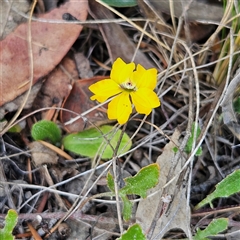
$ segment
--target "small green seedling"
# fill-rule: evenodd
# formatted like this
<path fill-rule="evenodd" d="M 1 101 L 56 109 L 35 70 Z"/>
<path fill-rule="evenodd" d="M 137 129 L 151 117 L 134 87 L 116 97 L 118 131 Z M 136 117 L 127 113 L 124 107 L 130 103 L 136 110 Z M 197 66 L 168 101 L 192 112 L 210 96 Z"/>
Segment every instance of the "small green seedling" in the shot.
<path fill-rule="evenodd" d="M 77 133 L 70 134 L 63 139 L 63 144 L 65 149 L 72 152 L 83 156 L 87 156 L 93 158 L 97 153 L 100 154 L 102 159 L 109 159 L 113 157 L 115 147 L 116 147 L 121 136 L 121 130 L 118 130 L 112 126 L 108 125 L 100 126 L 99 129 L 94 128 Z M 119 148 L 117 154 L 121 154 L 126 152 L 130 149 L 132 144 L 130 139 L 126 133 L 124 133 L 120 142 Z"/>
<path fill-rule="evenodd" d="M 31 134 L 34 140 L 48 140 L 55 144 L 59 143 L 61 140 L 61 131 L 57 124 L 51 121 L 46 120 L 42 120 L 38 122 L 37 122 L 33 125 L 31 130 Z"/>
<path fill-rule="evenodd" d="M 191 153 L 194 137 L 195 123 L 193 123 L 191 131 L 191 136 L 189 138 L 184 150 L 187 154 L 190 154 Z M 202 149 L 200 146 L 195 154 L 195 156 L 201 156 L 202 154 Z M 198 125 L 197 127 L 196 138 L 198 138 L 201 132 L 200 128 L 199 127 Z M 174 153 L 177 153 L 178 152 L 178 148 L 176 147 L 173 148 Z"/>
<path fill-rule="evenodd" d="M 135 224 L 131 226 L 130 226 L 126 232 L 122 234 L 123 235 L 119 238 L 116 239 L 118 240 L 136 240 L 134 239 L 139 240 L 146 240 L 146 238 L 142 231 L 142 230 L 139 224 Z"/>
<path fill-rule="evenodd" d="M 213 209 L 212 201 L 217 198 L 225 197 L 225 198 L 230 196 L 236 193 L 240 192 L 240 170 L 236 170 L 231 174 L 229 175 L 219 183 L 216 186 L 216 190 L 209 195 L 198 204 L 195 208 L 196 210 L 207 204 L 211 204 L 210 205 Z"/>
<path fill-rule="evenodd" d="M 208 225 L 206 229 L 202 230 L 198 229 L 196 234 L 193 238 L 193 240 L 207 240 L 210 239 L 206 237 L 214 236 L 219 233 L 222 232 L 227 229 L 228 223 L 228 219 L 226 218 L 218 218 L 220 219 L 215 219 Z"/>
<path fill-rule="evenodd" d="M 185 148 L 185 152 L 188 154 L 192 153 L 191 152 L 194 139 L 194 134 L 195 126 L 197 126 L 196 136 L 196 140 L 198 138 L 201 132 L 201 131 L 198 125 L 194 122 L 192 126 L 191 133 L 191 134 L 190 138 L 189 138 Z M 201 156 L 202 154 L 202 149 L 200 146 L 195 154 L 197 156 Z"/>
<path fill-rule="evenodd" d="M 12 209 L 10 209 L 7 214 L 5 218 L 5 225 L 3 229 L 0 229 L 0 239 L 9 240 L 14 240 L 14 236 L 12 234 L 13 230 L 17 223 L 18 219 L 18 215 L 16 211 Z"/>
<path fill-rule="evenodd" d="M 132 194 L 141 196 L 142 198 L 146 198 L 147 194 L 147 191 L 157 185 L 159 178 L 160 171 L 159 170 L 159 165 L 155 163 L 147 166 L 141 169 L 135 176 L 126 178 L 124 179 L 125 183 L 125 186 L 118 191 L 121 198 L 123 202 L 123 217 L 126 221 L 130 219 L 132 212 L 132 202 L 128 199 L 127 195 L 132 195 Z M 107 176 L 107 181 L 109 189 L 114 193 L 114 181 L 113 177 L 109 172 Z"/>

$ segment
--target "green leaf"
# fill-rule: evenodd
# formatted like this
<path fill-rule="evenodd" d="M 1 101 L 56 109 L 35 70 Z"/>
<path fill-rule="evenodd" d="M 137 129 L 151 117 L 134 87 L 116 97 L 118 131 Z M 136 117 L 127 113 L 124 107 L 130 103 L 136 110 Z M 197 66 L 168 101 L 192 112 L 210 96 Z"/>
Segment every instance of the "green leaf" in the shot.
<path fill-rule="evenodd" d="M 14 240 L 14 235 L 13 237 L 12 232 L 17 223 L 18 219 L 18 215 L 16 211 L 12 209 L 10 209 L 7 214 L 5 218 L 5 225 L 3 229 L 0 229 L 0 239 L 9 240 Z"/>
<path fill-rule="evenodd" d="M 121 198 L 123 202 L 123 218 L 126 222 L 127 221 L 131 218 L 132 213 L 132 209 L 133 203 L 129 200 L 127 196 L 123 194 L 120 194 Z"/>
<path fill-rule="evenodd" d="M 120 190 L 119 193 L 119 194 L 123 202 L 123 217 L 125 221 L 128 221 L 131 217 L 132 211 L 131 211 L 133 203 L 132 205 L 132 203 L 123 192 L 122 195 Z M 107 178 L 107 184 L 110 190 L 114 193 L 115 193 L 114 182 L 114 180 L 112 174 L 109 172 L 108 171 Z"/>
<path fill-rule="evenodd" d="M 191 152 L 194 138 L 193 139 L 194 135 L 195 125 L 198 125 L 194 123 L 196 122 L 194 122 L 192 126 L 191 133 L 191 137 L 189 138 L 185 148 L 185 152 L 188 154 L 192 153 Z M 202 154 L 202 149 L 203 148 L 199 147 L 195 155 L 197 156 L 201 156 Z M 200 126 L 197 126 L 196 139 L 198 138 L 201 132 L 200 128 L 198 127 Z"/>
<path fill-rule="evenodd" d="M 145 197 L 147 196 L 147 190 L 148 190 L 153 187 L 158 183 L 159 179 L 159 165 L 155 163 L 147 166 L 141 169 L 135 176 L 126 178 L 124 180 L 126 184 L 123 188 L 119 189 L 119 195 L 121 198 L 123 202 L 123 217 L 125 221 L 129 220 L 131 216 L 131 211 L 133 203 L 128 199 L 127 195 L 134 194 L 138 195 L 144 198 Z M 110 172 L 109 174 L 108 172 L 107 178 L 108 186 L 112 192 L 115 192 L 114 185 L 114 181 L 113 177 Z"/>
<path fill-rule="evenodd" d="M 202 154 L 202 147 L 199 147 L 195 154 L 195 156 L 201 156 Z"/>
<path fill-rule="evenodd" d="M 130 227 L 129 228 L 120 238 L 117 239 L 119 240 L 146 240 L 146 238 L 142 231 L 142 230 L 139 224 L 135 224 Z"/>
<path fill-rule="evenodd" d="M 112 174 L 109 172 L 108 171 L 107 178 L 107 184 L 109 188 L 112 192 L 115 192 L 114 181 Z"/>
<path fill-rule="evenodd" d="M 49 140 L 54 144 L 60 142 L 61 138 L 61 131 L 59 127 L 54 122 L 46 120 L 41 120 L 33 125 L 31 130 L 31 134 L 34 140 Z"/>
<path fill-rule="evenodd" d="M 22 129 L 20 125 L 18 124 L 15 125 L 8 130 L 8 132 L 15 133 L 20 133 Z"/>
<path fill-rule="evenodd" d="M 97 153 L 100 154 L 102 159 L 109 159 L 113 157 L 113 150 L 116 147 L 121 135 L 121 130 L 117 130 L 112 126 L 108 125 L 100 126 L 100 131 L 94 128 L 77 133 L 70 134 L 63 139 L 63 144 L 65 149 L 67 150 L 83 156 L 94 157 Z M 130 149 L 132 144 L 130 139 L 126 133 L 124 133 L 122 138 L 120 144 L 117 154 L 122 154 L 126 152 Z M 108 143 L 108 140 L 113 148 L 112 149 Z"/>
<path fill-rule="evenodd" d="M 102 0 L 102 2 L 103 2 L 109 5 L 109 6 L 118 7 L 132 7 L 137 5 L 137 0 Z"/>
<path fill-rule="evenodd" d="M 236 193 L 240 192 L 240 170 L 236 170 L 231 174 L 229 175 L 219 183 L 216 186 L 216 190 L 209 195 L 198 204 L 195 208 L 195 209 L 199 209 L 200 208 L 206 204 L 210 204 L 211 207 L 213 207 L 211 202 L 216 198 L 224 197 L 228 197 Z"/>
<path fill-rule="evenodd" d="M 214 236 L 219 233 L 227 229 L 228 223 L 228 219 L 226 218 L 218 218 L 220 219 L 215 219 L 210 223 L 206 229 L 202 230 L 198 229 L 196 235 L 192 238 L 195 240 L 202 240 L 209 239 L 206 237 L 210 236 Z"/>
<path fill-rule="evenodd" d="M 147 195 L 147 190 L 148 190 L 153 187 L 158 183 L 159 177 L 159 165 L 155 163 L 147 166 L 141 169 L 135 176 L 126 178 L 124 180 L 126 184 L 123 188 L 118 191 L 122 194 L 135 194 L 140 196 L 144 199 Z"/>
<path fill-rule="evenodd" d="M 177 153 L 178 152 L 178 148 L 177 147 L 173 147 L 173 149 L 172 149 L 174 153 Z"/>

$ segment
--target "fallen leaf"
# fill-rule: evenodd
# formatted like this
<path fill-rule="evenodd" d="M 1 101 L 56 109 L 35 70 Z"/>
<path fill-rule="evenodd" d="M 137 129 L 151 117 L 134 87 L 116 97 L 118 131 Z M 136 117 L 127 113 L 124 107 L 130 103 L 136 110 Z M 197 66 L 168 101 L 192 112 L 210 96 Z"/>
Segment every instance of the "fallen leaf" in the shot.
<path fill-rule="evenodd" d="M 33 78 L 33 83 L 37 83 L 38 79 L 46 75 L 61 61 L 77 38 L 82 28 L 82 25 L 74 25 L 55 23 L 39 22 L 35 21 L 31 23 L 31 33 L 32 51 L 34 63 L 33 70 L 34 75 Z M 18 26 L 15 31 L 8 35 L 5 39 L 1 41 L 0 48 L 0 53 L 1 57 L 0 62 L 1 68 L 1 79 L 0 92 L 1 96 L 0 101 L 0 106 L 12 100 L 24 92 L 29 88 L 29 80 L 30 76 L 29 72 L 29 49 L 27 37 L 28 35 L 28 24 L 25 23 Z M 63 21 L 62 17 L 65 12 L 70 13 L 80 20 L 85 20 L 87 16 L 87 10 L 88 6 L 87 1 L 83 0 L 76 1 L 74 0 L 70 0 L 59 7 L 45 14 L 39 15 L 40 19 L 50 20 L 56 20 Z"/>
<path fill-rule="evenodd" d="M 64 58 L 61 62 L 46 78 L 46 79 L 43 84 L 41 89 L 38 94 L 34 102 L 33 110 L 34 109 L 38 109 L 46 107 L 52 107 L 55 103 L 57 107 L 61 107 L 62 104 L 64 100 L 69 94 L 72 88 L 72 85 L 75 80 L 78 79 L 78 73 L 76 69 L 76 66 L 73 60 L 68 57 L 64 57 Z M 42 112 L 42 116 L 41 119 L 45 119 L 46 112 Z"/>
<path fill-rule="evenodd" d="M 126 62 L 131 62 L 134 54 L 136 50 L 136 45 L 132 42 L 131 42 L 129 38 L 122 29 L 119 24 L 113 23 L 109 23 L 99 24 L 100 30 L 103 36 L 108 49 L 108 51 L 113 63 L 119 56 Z M 114 19 L 114 15 L 110 11 L 100 4 L 92 0 L 89 1 L 90 9 L 90 14 L 96 19 Z M 138 50 L 134 60 L 135 64 L 140 64 L 146 68 L 151 68 L 155 67 L 153 63 L 139 50 Z"/>
<path fill-rule="evenodd" d="M 94 219 L 94 227 L 93 229 L 92 223 L 88 223 L 87 221 L 77 220 L 79 219 L 73 220 L 69 220 L 65 221 L 70 224 L 68 225 L 71 226 L 71 233 L 68 239 L 72 239 L 83 240 L 89 239 L 89 235 L 93 239 L 111 239 L 112 235 L 112 233 L 110 233 L 115 231 L 116 224 L 113 220 L 111 221 L 102 223 L 101 218 L 100 220 L 98 215 L 98 218 Z M 91 233 L 88 232 L 91 231 Z"/>
<path fill-rule="evenodd" d="M 79 80 L 75 82 L 71 91 L 69 95 L 63 105 L 63 108 L 71 111 L 72 112 L 62 110 L 60 114 L 61 121 L 65 126 L 66 130 L 70 132 L 78 132 L 93 125 L 91 124 L 99 125 L 110 122 L 109 121 L 106 115 L 106 110 L 104 107 L 100 107 L 90 112 L 83 117 L 85 118 L 80 118 L 70 124 L 65 124 L 69 121 L 75 118 L 79 115 L 87 111 L 93 107 L 96 106 L 96 102 L 89 99 L 93 95 L 88 88 L 92 84 L 100 80 L 107 78 L 106 76 L 99 76 L 88 79 Z"/>
<path fill-rule="evenodd" d="M 238 123 L 237 117 L 235 114 L 233 107 L 233 100 L 234 94 L 237 88 L 240 84 L 240 70 L 238 70 L 236 74 L 230 83 L 225 94 L 225 96 L 221 104 L 222 110 L 222 115 L 224 124 L 225 124 L 235 137 L 236 136 L 240 141 L 240 126 Z"/>
<path fill-rule="evenodd" d="M 209 4 L 209 1 L 198 1 L 194 0 L 196 1 L 173 1 L 174 13 L 175 17 L 179 17 L 182 16 L 183 10 L 187 10 L 186 12 L 188 20 L 191 21 L 214 21 L 218 22 L 222 19 L 224 10 L 223 11 L 223 6 L 221 2 L 217 3 L 217 1 L 214 1 L 218 4 Z M 146 1 L 151 9 L 154 9 L 155 12 L 160 11 L 165 13 L 170 14 L 170 2 L 165 0 L 164 1 L 148 0 Z M 142 0 L 138 0 L 139 3 Z"/>
<path fill-rule="evenodd" d="M 82 52 L 77 52 L 79 53 L 74 53 L 74 57 L 76 64 L 77 69 L 79 74 L 79 77 L 82 79 L 87 78 L 91 78 L 93 77 L 93 73 L 90 66 L 89 60 L 86 58 Z"/>
<path fill-rule="evenodd" d="M 68 160 L 72 160 L 72 157 L 66 153 L 66 152 L 59 148 L 54 145 L 51 144 L 51 143 L 44 141 L 40 140 L 37 142 L 39 142 L 46 147 L 58 154 L 58 155 L 63 157 Z"/>
<path fill-rule="evenodd" d="M 167 25 L 167 22 L 170 17 L 170 11 L 169 14 L 160 14 L 163 10 L 161 5 L 155 4 L 153 8 L 149 7 L 151 6 L 151 2 L 148 3 L 144 1 L 138 1 L 139 8 L 140 8 L 146 17 L 146 18 L 151 19 L 155 19 L 156 21 L 154 24 L 154 26 L 158 31 L 169 34 L 173 34 L 170 29 L 173 27 Z M 210 36 L 210 35 L 213 31 L 215 27 L 215 25 L 207 24 L 202 24 L 195 21 L 193 22 L 188 22 L 187 25 L 187 29 L 185 24 L 184 23 L 182 27 L 179 36 L 182 39 L 186 39 L 188 36 L 186 38 L 186 28 L 188 32 L 189 30 L 189 36 L 191 40 L 193 42 L 199 41 L 205 38 Z M 170 42 L 169 45 L 172 45 L 172 39 L 167 39 L 168 42 Z"/>
<path fill-rule="evenodd" d="M 31 151 L 32 155 L 32 160 L 35 166 L 40 166 L 44 164 L 57 164 L 58 160 L 58 157 L 56 152 L 43 145 L 43 144 L 37 141 L 36 141 L 29 143 L 29 146 L 28 146 Z"/>
<path fill-rule="evenodd" d="M 175 228 L 182 229 L 188 237 L 190 226 L 190 211 L 186 197 L 186 187 L 182 185 L 178 186 L 177 183 L 178 178 L 172 182 L 165 190 L 163 187 L 172 177 L 176 176 L 180 171 L 182 165 L 181 160 L 185 159 L 178 159 L 178 162 L 173 162 L 174 157 L 175 153 L 174 154 L 173 148 L 178 144 L 178 140 L 180 136 L 180 132 L 176 129 L 172 137 L 172 141 L 167 144 L 164 149 L 163 153 L 158 157 L 157 162 L 160 166 L 160 173 L 159 182 L 157 186 L 152 190 L 148 193 L 148 197 L 140 202 L 137 209 L 136 216 L 137 222 L 139 222 L 144 232 L 149 234 L 149 239 L 161 239 L 168 230 Z M 150 193 L 158 192 L 150 197 Z M 164 190 L 168 194 L 164 196 Z M 163 202 L 169 200 L 169 203 L 165 203 Z M 171 196 L 172 202 L 170 199 Z"/>
<path fill-rule="evenodd" d="M 23 94 L 15 98 L 13 101 L 5 103 L 1 108 L 0 106 L 0 119 L 4 118 L 4 117 L 6 113 L 16 111 L 22 103 L 25 97 L 26 97 L 26 93 Z M 41 88 L 43 82 L 39 81 L 32 87 L 29 97 L 28 95 L 28 99 L 24 107 L 24 109 L 28 109 L 31 108 L 35 100 L 36 96 Z"/>
<path fill-rule="evenodd" d="M 28 13 L 30 6 L 30 2 L 27 0 L 16 0 L 11 2 L 5 1 L 1 1 L 1 10 L 0 27 L 1 25 L 0 32 L 0 40 L 2 40 L 16 28 L 20 23 L 25 22 L 28 20 L 21 15 L 26 14 Z M 21 13 L 23 13 L 22 14 L 18 14 Z"/>

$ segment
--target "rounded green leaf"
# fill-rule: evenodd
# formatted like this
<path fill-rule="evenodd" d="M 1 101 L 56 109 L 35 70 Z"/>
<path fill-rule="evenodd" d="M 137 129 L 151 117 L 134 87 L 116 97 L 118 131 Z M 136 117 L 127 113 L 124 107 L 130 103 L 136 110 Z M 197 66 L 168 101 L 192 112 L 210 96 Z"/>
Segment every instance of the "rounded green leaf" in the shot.
<path fill-rule="evenodd" d="M 34 140 L 49 140 L 54 144 L 58 143 L 61 139 L 61 131 L 59 127 L 54 122 L 46 120 L 41 120 L 33 125 L 31 130 L 31 134 Z"/>
<path fill-rule="evenodd" d="M 90 129 L 77 133 L 70 134 L 63 139 L 63 144 L 65 149 L 74 153 L 84 156 L 93 157 L 97 154 L 101 155 L 101 159 L 109 159 L 113 157 L 114 150 L 116 147 L 121 135 L 121 130 L 117 130 L 112 126 L 108 125 L 104 125 L 99 128 L 99 130 L 94 128 Z M 132 144 L 130 139 L 126 133 L 124 133 L 120 143 L 120 145 L 117 153 L 122 154 L 130 149 Z"/>
<path fill-rule="evenodd" d="M 137 5 L 137 0 L 102 0 L 102 1 L 110 6 L 117 7 L 132 7 Z"/>

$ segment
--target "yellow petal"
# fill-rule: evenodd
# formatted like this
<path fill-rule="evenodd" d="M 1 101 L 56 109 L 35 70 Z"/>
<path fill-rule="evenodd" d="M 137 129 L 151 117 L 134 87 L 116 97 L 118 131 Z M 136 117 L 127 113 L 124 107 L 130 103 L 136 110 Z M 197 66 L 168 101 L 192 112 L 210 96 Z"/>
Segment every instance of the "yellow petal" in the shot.
<path fill-rule="evenodd" d="M 129 94 L 124 92 L 117 96 L 109 103 L 108 108 L 108 118 L 111 119 L 117 119 L 117 120 L 119 124 L 123 124 L 126 123 L 129 118 L 129 117 L 132 112 L 131 101 L 130 103 Z"/>
<path fill-rule="evenodd" d="M 120 84 L 128 80 L 132 73 L 135 68 L 135 64 L 133 63 L 126 64 L 121 58 L 117 58 L 117 59 L 113 64 L 110 76 L 112 80 L 113 80 L 117 83 Z"/>
<path fill-rule="evenodd" d="M 120 93 L 122 90 L 117 83 L 110 79 L 105 79 L 93 84 L 89 87 L 89 90 L 95 94 L 89 99 L 94 100 L 96 100 L 100 102 L 104 102 L 105 101 L 109 98 L 115 95 Z"/>
<path fill-rule="evenodd" d="M 160 102 L 158 97 L 156 93 L 153 91 L 147 88 L 140 88 L 140 89 L 134 92 L 131 92 L 130 95 L 133 103 L 135 107 L 137 112 L 141 114 L 144 114 L 149 115 L 152 110 L 152 109 L 157 107 L 160 106 Z"/>
<path fill-rule="evenodd" d="M 142 88 L 148 88 L 152 90 L 156 87 L 157 81 L 157 70 L 154 68 L 149 69 L 147 70 L 144 68 L 139 64 L 138 63 L 136 71 L 132 74 L 132 79 L 135 84 L 136 84 L 137 88 L 137 89 Z"/>

